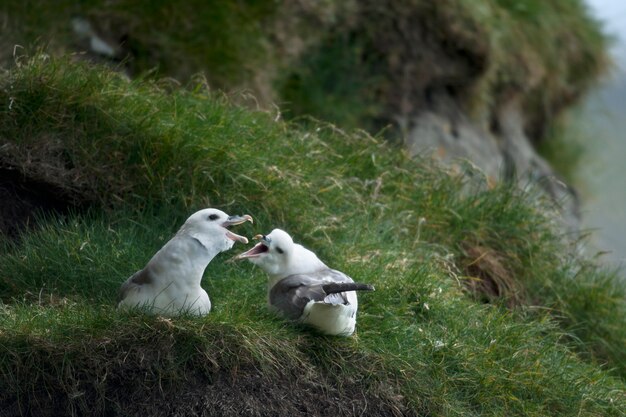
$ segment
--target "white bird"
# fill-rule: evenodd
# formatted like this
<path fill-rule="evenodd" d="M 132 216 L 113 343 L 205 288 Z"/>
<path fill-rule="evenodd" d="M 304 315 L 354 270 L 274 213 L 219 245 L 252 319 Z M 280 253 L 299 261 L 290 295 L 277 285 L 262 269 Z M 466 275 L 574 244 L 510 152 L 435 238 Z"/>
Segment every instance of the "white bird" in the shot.
<path fill-rule="evenodd" d="M 227 227 L 253 220 L 251 216 L 230 216 L 217 209 L 207 208 L 192 214 L 185 222 L 173 238 L 166 243 L 150 260 L 145 267 L 130 277 L 120 288 L 118 309 L 126 309 L 141 307 L 152 313 L 168 316 L 173 316 L 182 314 L 205 315 L 209 313 L 211 304 L 208 294 L 200 285 L 206 267 L 217 254 L 231 248 L 236 241 L 248 243 L 247 239 L 228 230 Z"/>
<path fill-rule="evenodd" d="M 349 336 L 354 333 L 358 305 L 356 290 L 374 290 L 373 286 L 354 282 L 350 277 L 339 271 L 330 268 L 319 259 L 313 252 L 294 242 L 289 234 L 279 229 L 274 229 L 270 234 L 254 236 L 261 241 L 251 249 L 235 257 L 234 260 L 247 259 L 264 270 L 269 275 L 268 296 L 269 306 L 288 318 L 293 319 L 313 326 L 322 332 L 331 335 Z"/>
<path fill-rule="evenodd" d="M 108 58 L 114 58 L 119 55 L 119 48 L 114 47 L 100 36 L 98 34 L 91 23 L 86 19 L 79 17 L 74 17 L 71 22 L 74 31 L 81 39 L 89 39 L 89 46 L 93 52 Z"/>

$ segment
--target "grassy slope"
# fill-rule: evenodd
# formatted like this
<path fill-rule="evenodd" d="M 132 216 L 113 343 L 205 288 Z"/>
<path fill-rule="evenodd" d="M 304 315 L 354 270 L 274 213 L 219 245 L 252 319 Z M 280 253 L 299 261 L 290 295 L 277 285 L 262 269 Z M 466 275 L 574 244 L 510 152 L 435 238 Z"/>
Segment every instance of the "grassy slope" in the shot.
<path fill-rule="evenodd" d="M 175 386 L 192 374 L 209 378 L 220 370 L 234 373 L 252 366 L 264 375 L 330 381 L 341 390 L 352 382 L 388 404 L 406 403 L 414 413 L 433 415 L 622 415 L 626 408 L 625 289 L 623 282 L 567 254 L 570 250 L 552 234 L 546 209 L 529 194 L 505 186 L 489 189 L 480 174 L 469 168 L 466 176 L 450 174 L 426 161 L 413 160 L 375 138 L 315 123 L 307 130 L 276 121 L 271 114 L 242 110 L 206 93 L 203 85 L 172 91 L 146 81 L 129 82 L 105 70 L 36 57 L 3 76 L 0 82 L 0 160 L 14 164 L 28 176 L 53 181 L 75 199 L 91 201 L 93 209 L 65 220 L 46 219 L 41 230 L 26 235 L 19 244 L 6 244 L 0 256 L 0 296 L 4 303 L 0 317 L 0 400 L 41 401 L 46 391 L 60 394 L 63 413 L 115 410 L 117 382 L 132 378 L 150 389 Z M 213 298 L 214 310 L 207 318 L 166 320 L 118 313 L 113 308 L 118 285 L 144 263 L 194 209 L 212 205 L 233 213 L 251 213 L 258 222 L 241 230 L 250 235 L 282 226 L 329 264 L 377 287 L 376 293 L 362 295 L 357 337 L 348 340 L 320 337 L 275 318 L 265 311 L 265 278 L 248 264 L 225 264 L 226 254 L 210 265 L 203 283 Z M 476 246 L 485 247 L 505 272 L 497 274 L 512 289 L 502 297 L 522 306 L 512 313 L 498 304 L 477 303 L 464 289 L 464 268 L 479 261 L 470 255 Z"/>

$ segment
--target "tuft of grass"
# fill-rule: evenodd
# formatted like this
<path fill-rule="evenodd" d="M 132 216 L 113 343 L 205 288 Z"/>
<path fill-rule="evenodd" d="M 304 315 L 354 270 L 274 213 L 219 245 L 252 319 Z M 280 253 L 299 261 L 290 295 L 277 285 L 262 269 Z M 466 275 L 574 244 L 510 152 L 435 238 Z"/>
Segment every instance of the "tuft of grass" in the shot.
<path fill-rule="evenodd" d="M 307 392 L 317 386 L 349 397 L 355 392 L 381 400 L 388 412 L 422 415 L 621 415 L 626 407 L 626 370 L 622 349 L 626 342 L 624 284 L 616 275 L 603 273 L 573 255 L 552 228 L 552 208 L 531 193 L 506 184 L 491 186 L 480 172 L 468 165 L 455 173 L 426 160 L 412 158 L 381 139 L 359 132 L 347 133 L 331 125 L 311 121 L 309 128 L 277 121 L 273 114 L 245 110 L 209 93 L 204 85 L 191 84 L 186 89 L 168 89 L 150 80 L 128 81 L 108 70 L 58 59 L 34 57 L 0 76 L 0 162 L 19 168 L 26 177 L 49 181 L 92 209 L 63 218 L 42 218 L 40 228 L 2 246 L 0 254 L 0 356 L 2 404 L 29 404 L 49 393 L 61 414 L 79 415 L 92 406 L 100 414 L 115 413 L 124 401 L 113 389 L 119 381 L 140 385 L 142 393 L 220 380 L 225 374 L 290 384 Z M 256 222 L 241 231 L 248 236 L 281 226 L 330 265 L 361 281 L 376 285 L 376 292 L 361 295 L 358 332 L 351 340 L 329 338 L 278 319 L 265 310 L 265 276 L 249 264 L 225 263 L 231 254 L 223 254 L 209 265 L 203 284 L 213 300 L 214 309 L 208 317 L 166 320 L 114 311 L 117 286 L 144 264 L 194 209 L 214 205 L 228 212 L 253 214 Z M 515 294 L 504 292 L 486 303 L 469 296 L 465 281 L 478 278 L 468 265 L 480 265 L 474 247 L 496 254 L 499 276 L 515 283 Z M 518 307 L 511 311 L 505 305 L 514 296 Z M 492 264 L 480 264 L 483 271 L 495 270 Z"/>
<path fill-rule="evenodd" d="M 626 329 L 616 321 L 616 317 L 622 317 L 626 312 L 626 283 L 620 271 L 603 269 L 589 262 L 580 263 L 571 261 L 559 270 L 555 271 L 550 278 L 531 283 L 534 287 L 533 292 L 545 294 L 543 304 L 553 309 L 555 317 L 571 338 L 581 345 L 579 349 L 583 356 L 587 356 L 595 362 L 605 366 L 623 378 L 626 367 L 626 351 L 620 347 L 626 337 Z M 572 287 L 568 292 L 561 289 L 567 286 Z"/>

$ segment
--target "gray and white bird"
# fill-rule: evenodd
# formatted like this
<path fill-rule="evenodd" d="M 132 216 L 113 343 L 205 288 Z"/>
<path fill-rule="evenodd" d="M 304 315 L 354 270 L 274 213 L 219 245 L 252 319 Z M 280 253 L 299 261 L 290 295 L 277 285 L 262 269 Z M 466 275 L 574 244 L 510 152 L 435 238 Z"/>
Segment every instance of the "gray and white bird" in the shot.
<path fill-rule="evenodd" d="M 274 229 L 270 234 L 254 236 L 261 241 L 251 249 L 235 257 L 235 260 L 246 259 L 263 269 L 269 275 L 268 296 L 269 305 L 285 317 L 311 325 L 327 335 L 351 336 L 355 330 L 358 301 L 356 291 L 360 290 L 373 291 L 373 286 L 354 282 L 352 278 L 341 272 L 330 268 L 319 259 L 316 254 L 299 244 L 294 243 L 290 235 L 280 229 Z"/>
<path fill-rule="evenodd" d="M 126 309 L 141 307 L 154 314 L 173 316 L 182 314 L 207 315 L 211 308 L 211 302 L 207 293 L 200 285 L 206 267 L 217 254 L 230 249 L 236 241 L 248 244 L 248 239 L 226 229 L 230 226 L 253 221 L 251 216 L 230 216 L 218 209 L 208 208 L 196 212 L 188 218 L 173 238 L 166 243 L 150 260 L 145 267 L 134 274 L 123 283 L 119 291 L 118 309 Z"/>

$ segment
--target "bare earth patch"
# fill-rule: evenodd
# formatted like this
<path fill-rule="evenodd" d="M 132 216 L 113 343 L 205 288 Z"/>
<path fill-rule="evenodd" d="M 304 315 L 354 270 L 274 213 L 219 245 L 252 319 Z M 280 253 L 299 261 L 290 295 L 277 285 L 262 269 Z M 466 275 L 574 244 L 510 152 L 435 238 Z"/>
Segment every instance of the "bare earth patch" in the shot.
<path fill-rule="evenodd" d="M 357 383 L 341 381 L 341 386 L 328 380 L 313 381 L 293 375 L 278 379 L 269 378 L 256 368 L 230 370 L 222 369 L 210 375 L 203 375 L 199 372 L 189 375 L 185 381 L 177 384 L 161 381 L 158 389 L 149 389 L 136 371 L 122 365 L 112 374 L 107 376 L 107 401 L 103 404 L 98 402 L 97 388 L 90 384 L 86 384 L 74 394 L 83 399 L 69 398 L 61 389 L 63 383 L 59 380 L 57 392 L 50 391 L 50 386 L 37 392 L 30 392 L 30 401 L 0 397 L 0 413 L 3 417 L 27 415 L 31 416 L 86 415 L 124 416 L 133 415 L 158 416 L 259 416 L 394 416 L 415 415 L 407 409 L 401 396 L 395 396 L 391 393 L 369 397 L 364 388 Z M 93 406 L 91 410 L 83 409 L 90 401 Z"/>
<path fill-rule="evenodd" d="M 54 186 L 41 182 L 31 180 L 22 176 L 18 170 L 0 167 L 0 234 L 7 236 L 12 239 L 16 239 L 22 230 L 35 226 L 37 215 L 44 215 L 54 213 L 66 214 L 72 205 L 63 198 L 63 194 Z"/>

